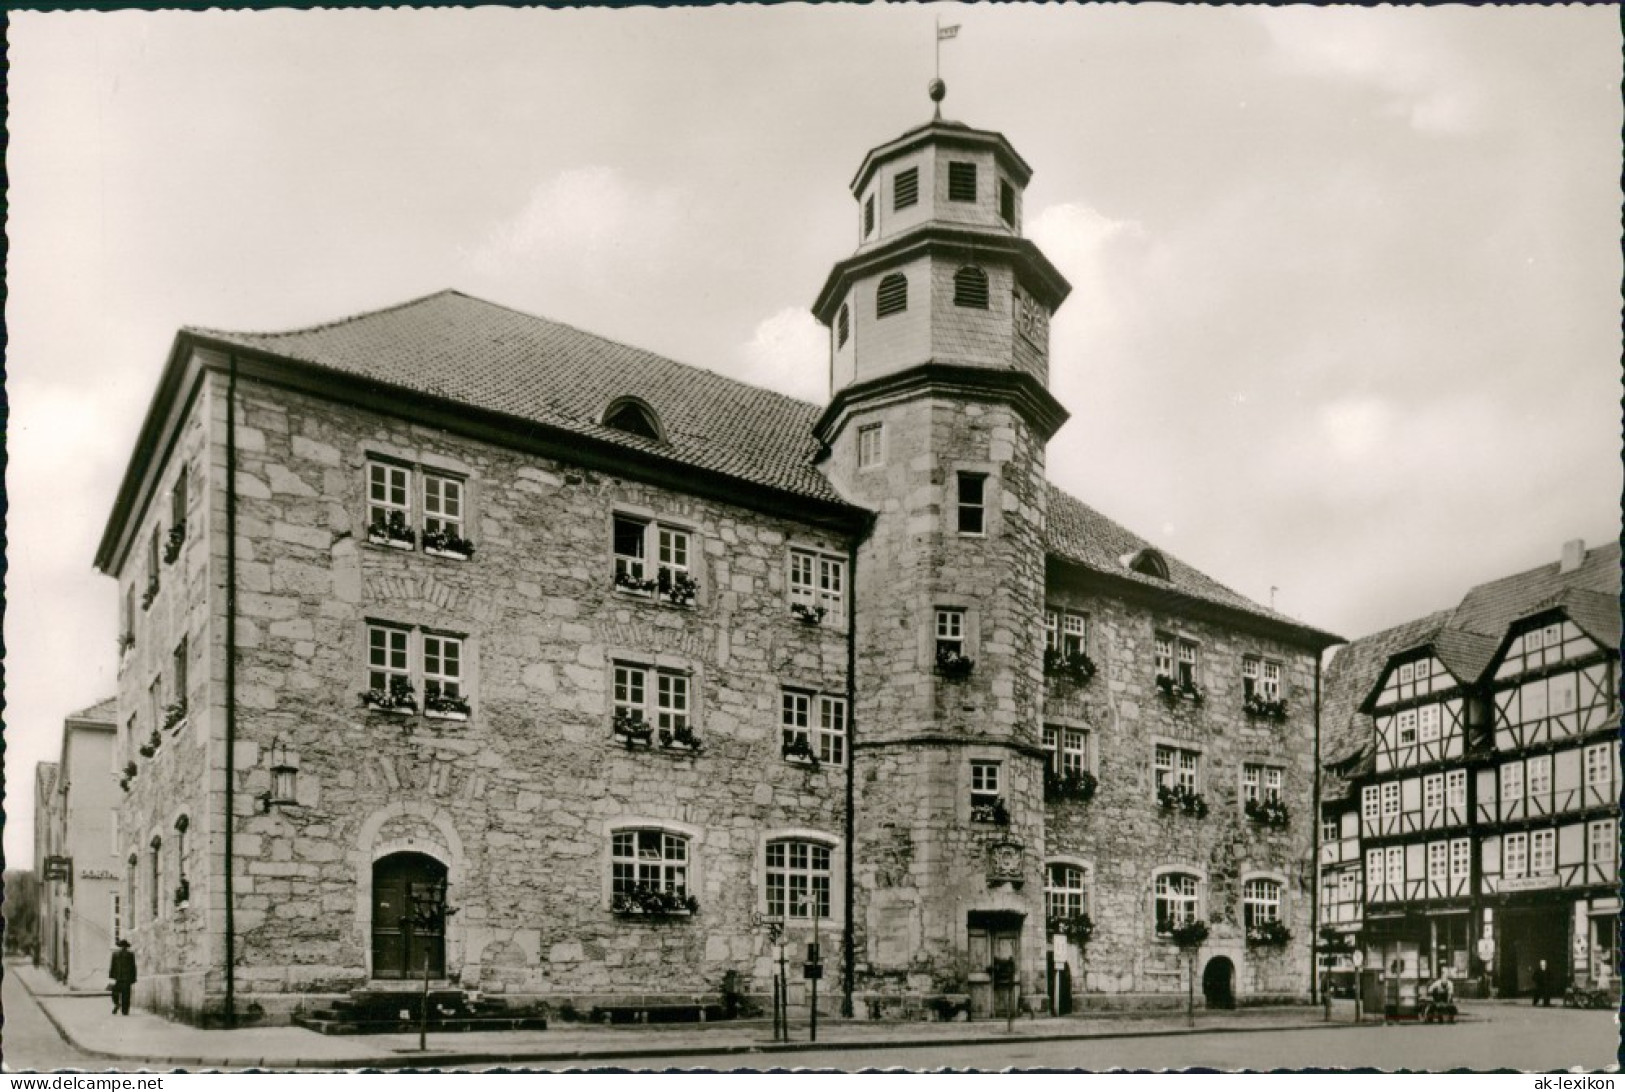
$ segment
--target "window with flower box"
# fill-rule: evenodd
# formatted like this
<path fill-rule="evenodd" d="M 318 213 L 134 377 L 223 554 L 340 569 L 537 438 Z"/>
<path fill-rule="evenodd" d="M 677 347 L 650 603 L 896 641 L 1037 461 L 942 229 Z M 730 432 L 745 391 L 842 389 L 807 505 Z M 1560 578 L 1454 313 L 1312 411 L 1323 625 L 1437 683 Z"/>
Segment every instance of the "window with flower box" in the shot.
<path fill-rule="evenodd" d="M 780 921 L 810 921 L 814 918 L 827 921 L 831 918 L 832 853 L 829 845 L 804 840 L 784 839 L 767 842 L 765 876 L 768 917 Z"/>
<path fill-rule="evenodd" d="M 1005 826 L 1009 819 L 1001 794 L 1001 765 L 998 761 L 972 760 L 970 764 L 970 797 L 972 821 L 994 823 Z"/>
<path fill-rule="evenodd" d="M 178 559 L 187 534 L 187 509 L 188 471 L 186 466 L 182 465 L 177 475 L 176 481 L 171 491 L 171 524 L 164 550 L 163 559 L 166 564 L 171 564 Z"/>
<path fill-rule="evenodd" d="M 1082 773 L 1089 769 L 1088 753 L 1089 745 L 1089 733 L 1087 729 L 1046 724 L 1042 729 L 1043 746 L 1048 753 L 1048 766 L 1054 773 L 1062 775 Z"/>
<path fill-rule="evenodd" d="M 968 654 L 965 611 L 957 608 L 938 608 L 935 612 L 935 665 L 938 673 L 949 678 L 962 678 L 970 673 L 974 665 Z"/>
<path fill-rule="evenodd" d="M 1282 666 L 1279 662 L 1264 660 L 1260 656 L 1243 656 L 1243 690 L 1244 698 L 1257 698 L 1264 701 L 1279 701 L 1281 692 L 1281 672 Z"/>
<path fill-rule="evenodd" d="M 698 586 L 690 570 L 692 532 L 685 528 L 625 514 L 616 514 L 613 519 L 614 586 L 619 590 L 640 595 L 656 595 L 676 605 L 687 606 L 695 602 Z"/>
<path fill-rule="evenodd" d="M 1199 646 L 1196 642 L 1159 633 L 1155 638 L 1156 685 L 1167 695 L 1201 698 Z"/>
<path fill-rule="evenodd" d="M 1282 919 L 1283 884 L 1275 880 L 1266 878 L 1256 878 L 1245 881 L 1243 888 L 1243 925 L 1249 935 L 1255 934 L 1269 923 L 1279 923 Z"/>
<path fill-rule="evenodd" d="M 846 563 L 844 558 L 807 549 L 791 548 L 789 559 L 789 587 L 791 612 L 797 619 L 812 625 L 826 620 L 838 621 L 843 613 Z"/>
<path fill-rule="evenodd" d="M 1073 918 L 1088 911 L 1087 874 L 1081 866 L 1065 863 L 1052 863 L 1046 866 L 1046 885 L 1045 889 L 1046 915 L 1051 922 Z"/>
<path fill-rule="evenodd" d="M 630 829 L 612 832 L 612 910 L 619 914 L 664 916 L 690 914 L 699 908 L 688 892 L 689 862 L 689 840 L 685 835 L 658 829 Z"/>
<path fill-rule="evenodd" d="M 361 695 L 364 705 L 375 711 L 399 714 L 416 714 L 419 710 L 418 693 L 423 695 L 422 714 L 433 719 L 464 721 L 471 714 L 466 635 L 379 621 L 367 623 L 367 688 Z"/>
<path fill-rule="evenodd" d="M 1283 783 L 1284 771 L 1279 767 L 1256 764 L 1243 764 L 1243 801 L 1258 803 L 1280 801 Z"/>
<path fill-rule="evenodd" d="M 1196 875 L 1174 872 L 1165 872 L 1157 876 L 1155 883 L 1154 917 L 1157 933 L 1166 934 L 1175 929 L 1195 922 L 1199 918 L 1200 880 Z"/>
<path fill-rule="evenodd" d="M 461 474 L 400 460 L 371 456 L 367 464 L 367 542 L 409 552 L 420 546 L 426 555 L 466 561 L 474 554 L 474 545 L 465 532 L 468 523 L 467 482 Z"/>
<path fill-rule="evenodd" d="M 844 698 L 795 689 L 784 689 L 781 694 L 781 754 L 788 760 L 813 764 L 828 763 L 839 765 L 844 762 L 847 710 Z"/>
<path fill-rule="evenodd" d="M 1200 756 L 1199 751 L 1158 744 L 1154 752 L 1154 769 L 1156 785 L 1160 788 L 1181 789 L 1194 793 L 1198 791 Z"/>
<path fill-rule="evenodd" d="M 691 697 L 691 677 L 686 671 L 617 660 L 613 666 L 613 734 L 628 746 L 658 742 L 662 747 L 699 751 L 700 743 L 692 718 Z"/>

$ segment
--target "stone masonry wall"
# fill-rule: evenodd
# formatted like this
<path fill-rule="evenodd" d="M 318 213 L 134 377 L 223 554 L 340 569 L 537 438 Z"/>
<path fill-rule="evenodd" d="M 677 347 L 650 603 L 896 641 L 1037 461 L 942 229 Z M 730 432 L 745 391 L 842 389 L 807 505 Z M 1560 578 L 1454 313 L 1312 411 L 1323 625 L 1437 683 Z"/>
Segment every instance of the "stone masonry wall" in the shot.
<path fill-rule="evenodd" d="M 1056 801 L 1047 808 L 1047 852 L 1086 863 L 1094 933 L 1085 955 L 1086 980 L 1074 970 L 1075 992 L 1106 995 L 1184 994 L 1184 964 L 1173 944 L 1155 936 L 1154 885 L 1158 870 L 1177 868 L 1203 878 L 1199 915 L 1213 928 L 1196 971 L 1220 955 L 1233 961 L 1236 997 L 1306 996 L 1308 985 L 1312 870 L 1314 655 L 1299 648 L 1207 622 L 1190 620 L 1063 577 L 1049 587 L 1049 605 L 1087 614 L 1089 653 L 1099 671 L 1084 687 L 1052 682 L 1045 703 L 1045 723 L 1086 728 L 1099 790 L 1090 802 Z M 1199 788 L 1210 809 L 1205 819 L 1162 810 L 1157 806 L 1152 754 L 1158 742 L 1201 751 Z M 1247 946 L 1242 929 L 1242 884 L 1254 875 L 1283 882 L 1282 916 L 1294 938 L 1285 949 Z M 1155 634 L 1176 633 L 1199 642 L 1204 703 L 1169 699 L 1155 687 Z M 1241 659 L 1246 654 L 1282 661 L 1288 718 L 1283 722 L 1247 716 L 1242 707 Z M 1248 762 L 1284 767 L 1283 795 L 1291 820 L 1284 831 L 1261 826 L 1244 817 L 1241 767 Z"/>
<path fill-rule="evenodd" d="M 792 619 L 786 592 L 789 544 L 846 554 L 847 543 L 812 527 L 534 457 L 301 395 L 244 382 L 239 399 L 239 623 L 238 908 L 239 990 L 258 997 L 331 994 L 369 980 L 372 862 L 392 851 L 423 851 L 449 867 L 448 974 L 471 987 L 577 1001 L 633 996 L 715 997 L 725 971 L 742 972 L 748 988 L 767 994 L 772 950 L 751 917 L 765 910 L 762 849 L 769 834 L 804 832 L 836 849 L 830 938 L 840 930 L 844 769 L 795 765 L 780 756 L 780 687 L 791 685 L 843 697 L 846 691 L 845 619 L 831 615 L 815 628 Z M 370 454 L 467 475 L 471 560 L 456 560 L 367 542 L 364 467 Z M 365 710 L 367 620 L 462 634 L 471 714 L 465 723 Z M 701 904 L 697 916 L 650 920 L 610 912 L 610 832 L 618 825 L 658 827 L 689 837 L 689 888 Z M 611 667 L 621 657 L 689 672 L 700 754 L 626 748 L 611 734 Z M 683 608 L 613 586 L 612 515 L 618 508 L 690 527 L 698 602 Z M 279 741 L 298 765 L 299 806 L 262 812 L 246 803 L 269 785 L 268 748 Z"/>

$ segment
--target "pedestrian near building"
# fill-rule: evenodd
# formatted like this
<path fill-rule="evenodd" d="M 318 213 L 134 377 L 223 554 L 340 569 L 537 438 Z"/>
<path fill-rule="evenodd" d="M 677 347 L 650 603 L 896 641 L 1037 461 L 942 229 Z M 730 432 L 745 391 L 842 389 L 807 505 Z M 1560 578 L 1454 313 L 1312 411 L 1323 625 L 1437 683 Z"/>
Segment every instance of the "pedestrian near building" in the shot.
<path fill-rule="evenodd" d="M 120 939 L 112 956 L 109 970 L 110 986 L 114 1014 L 128 1015 L 130 1007 L 132 989 L 137 977 L 136 961 L 128 940 Z"/>
<path fill-rule="evenodd" d="M 1534 996 L 1532 1004 L 1550 1007 L 1551 977 L 1546 960 L 1542 959 L 1538 963 L 1537 967 L 1534 972 Z"/>

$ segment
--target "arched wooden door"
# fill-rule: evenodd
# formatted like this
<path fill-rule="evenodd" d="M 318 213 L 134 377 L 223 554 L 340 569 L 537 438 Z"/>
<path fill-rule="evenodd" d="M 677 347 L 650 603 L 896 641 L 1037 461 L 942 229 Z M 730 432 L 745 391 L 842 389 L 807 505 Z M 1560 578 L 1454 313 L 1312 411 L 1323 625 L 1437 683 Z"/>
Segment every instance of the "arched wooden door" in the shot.
<path fill-rule="evenodd" d="M 420 853 L 397 853 L 378 860 L 373 866 L 372 905 L 372 974 L 376 979 L 421 978 L 427 961 L 429 977 L 442 978 L 445 972 L 444 920 L 424 922 L 421 911 L 444 897 L 447 870 L 439 861 Z"/>

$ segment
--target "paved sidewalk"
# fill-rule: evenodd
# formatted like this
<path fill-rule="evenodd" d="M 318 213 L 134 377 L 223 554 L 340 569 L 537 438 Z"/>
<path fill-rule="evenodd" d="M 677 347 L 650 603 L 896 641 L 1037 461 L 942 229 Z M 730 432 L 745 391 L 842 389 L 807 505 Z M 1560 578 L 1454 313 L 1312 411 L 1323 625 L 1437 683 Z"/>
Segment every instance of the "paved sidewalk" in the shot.
<path fill-rule="evenodd" d="M 80 1051 L 107 1059 L 109 1068 L 348 1069 L 527 1063 L 556 1068 L 616 1064 L 635 1067 L 638 1059 L 669 1059 L 686 1055 L 739 1054 L 741 1066 L 794 1065 L 793 1054 L 809 1050 L 873 1050 L 1019 1039 L 1027 1041 L 1108 1039 L 1190 1034 L 1183 1013 L 1083 1013 L 1061 1018 L 1018 1019 L 1009 1032 L 1004 1021 L 889 1023 L 820 1019 L 818 1043 L 807 1043 L 807 1023 L 798 1017 L 792 1024 L 793 1043 L 774 1043 L 768 1021 L 631 1027 L 606 1027 L 556 1022 L 548 1031 L 430 1032 L 428 1053 L 418 1053 L 416 1034 L 325 1036 L 296 1026 L 207 1031 L 134 1010 L 128 1017 L 112 1016 L 108 997 L 66 994 L 49 976 L 27 965 L 6 965 L 31 992 L 57 1030 Z M 1319 1007 L 1299 1006 L 1197 1014 L 1195 1032 L 1252 1032 L 1351 1026 L 1348 1013 L 1336 1013 L 1330 1026 Z M 789 1054 L 793 1057 L 767 1062 L 767 1054 Z M 854 1067 L 884 1062 L 854 1059 Z"/>

